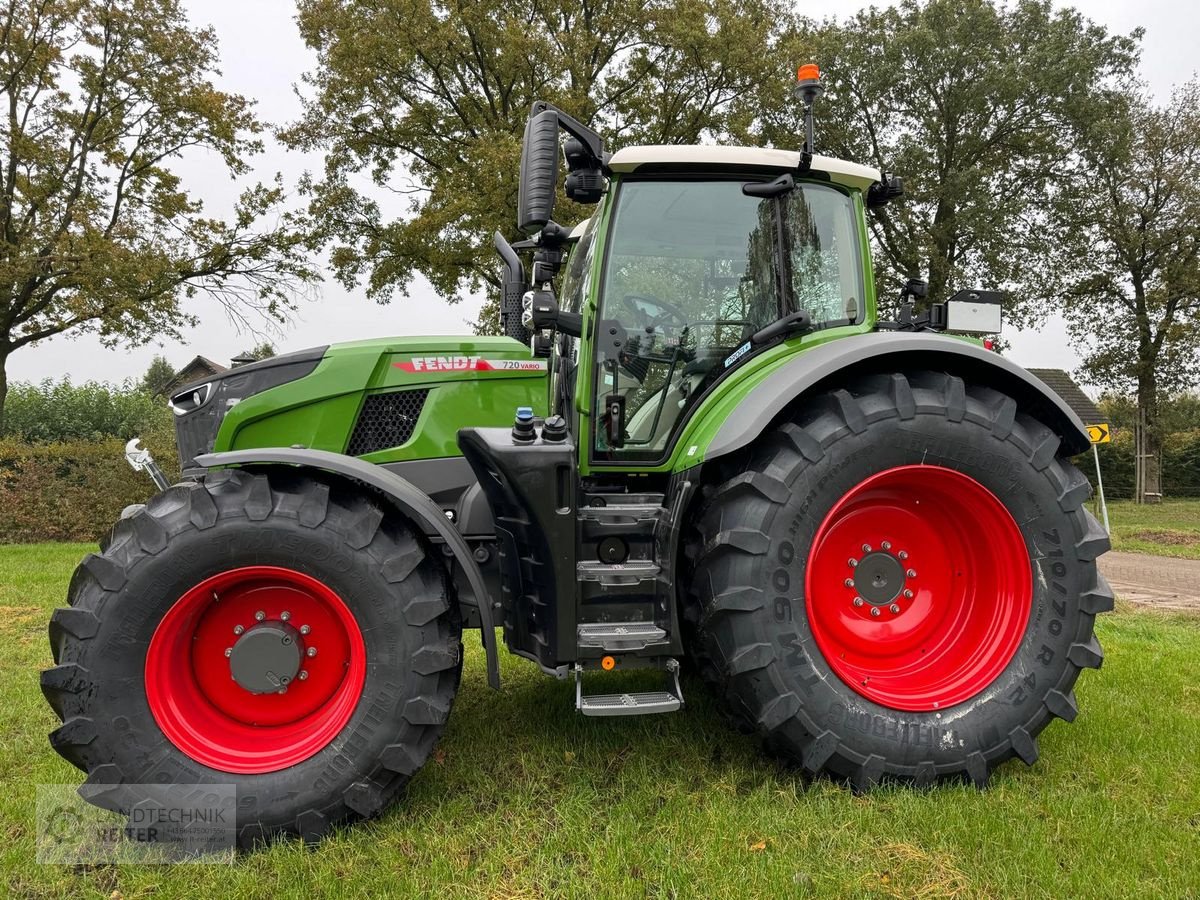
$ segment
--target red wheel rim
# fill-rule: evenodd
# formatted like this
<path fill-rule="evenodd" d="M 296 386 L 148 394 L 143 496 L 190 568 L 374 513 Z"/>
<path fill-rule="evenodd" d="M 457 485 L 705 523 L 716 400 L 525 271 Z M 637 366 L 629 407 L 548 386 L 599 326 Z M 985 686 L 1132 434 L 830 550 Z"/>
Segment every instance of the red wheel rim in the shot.
<path fill-rule="evenodd" d="M 329 744 L 348 722 L 361 696 L 366 672 L 366 652 L 361 630 L 347 605 L 323 582 L 297 571 L 275 566 L 254 566 L 230 570 L 208 578 L 185 593 L 167 612 L 155 630 L 146 656 L 146 695 L 151 712 L 167 739 L 193 760 L 229 773 L 262 773 L 280 770 L 305 760 Z M 300 661 L 294 671 L 267 672 L 265 676 L 286 689 L 254 692 L 234 678 L 232 663 L 254 655 L 264 637 L 284 633 Z M 233 655 L 239 643 L 251 638 L 259 643 L 246 644 Z"/>
<path fill-rule="evenodd" d="M 815 641 L 833 671 L 860 695 L 887 707 L 910 711 L 940 710 L 974 696 L 991 684 L 1011 661 L 1025 633 L 1032 604 L 1032 565 L 1021 531 L 1004 505 L 979 482 L 953 469 L 912 464 L 885 470 L 860 482 L 835 504 L 820 526 L 813 543 L 806 574 L 806 612 Z"/>

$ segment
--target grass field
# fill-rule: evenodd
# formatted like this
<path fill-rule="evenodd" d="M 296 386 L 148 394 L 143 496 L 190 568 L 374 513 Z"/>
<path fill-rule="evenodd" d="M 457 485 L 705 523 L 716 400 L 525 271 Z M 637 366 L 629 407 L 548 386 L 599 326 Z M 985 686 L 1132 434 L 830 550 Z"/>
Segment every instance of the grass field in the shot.
<path fill-rule="evenodd" d="M 1200 500 L 1168 500 L 1160 504 L 1138 505 L 1128 501 L 1113 502 L 1109 504 L 1110 523 L 1114 550 L 1158 554 L 1183 558 L 1200 559 Z"/>
<path fill-rule="evenodd" d="M 1009 762 L 984 793 L 957 784 L 922 792 L 889 787 L 861 797 L 825 780 L 810 784 L 763 758 L 753 740 L 729 732 L 697 683 L 684 683 L 689 705 L 681 714 L 637 720 L 585 720 L 573 714 L 571 685 L 544 678 L 530 664 L 506 657 L 500 694 L 486 689 L 479 646 L 472 640 L 464 682 L 439 750 L 395 808 L 373 823 L 345 829 L 311 850 L 296 842 L 243 856 L 232 866 L 107 867 L 80 871 L 33 862 L 35 785 L 79 781 L 82 776 L 50 750 L 45 736 L 57 723 L 37 687 L 38 670 L 51 662 L 44 629 L 51 609 L 60 603 L 83 545 L 0 547 L 0 890 L 17 897 L 266 897 L 270 896 L 601 897 L 1009 897 L 1200 897 L 1200 619 L 1123 611 L 1104 617 L 1098 631 L 1108 654 L 1102 671 L 1085 673 L 1077 690 L 1081 714 L 1073 726 L 1055 722 L 1041 738 L 1042 759 L 1032 768 Z"/>

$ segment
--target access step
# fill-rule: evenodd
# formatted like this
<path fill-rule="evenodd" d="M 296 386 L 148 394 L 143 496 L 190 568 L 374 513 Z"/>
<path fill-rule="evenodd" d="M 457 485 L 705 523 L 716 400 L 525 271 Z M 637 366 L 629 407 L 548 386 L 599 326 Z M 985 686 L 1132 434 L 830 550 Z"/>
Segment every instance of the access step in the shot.
<path fill-rule="evenodd" d="M 667 632 L 651 622 L 625 622 L 621 623 L 587 623 L 579 625 L 577 631 L 579 648 L 596 648 L 615 653 L 642 650 L 648 645 L 666 642 Z"/>
<path fill-rule="evenodd" d="M 675 659 L 667 661 L 668 690 L 634 693 L 587 695 L 582 694 L 583 668 L 577 665 L 575 669 L 576 689 L 576 709 L 585 716 L 601 717 L 657 714 L 678 711 L 684 705 L 678 676 L 679 664 Z"/>
<path fill-rule="evenodd" d="M 655 562 L 645 560 L 630 560 L 623 563 L 609 563 L 585 561 L 577 563 L 577 579 L 582 582 L 592 582 L 612 586 L 633 585 L 656 579 L 661 569 Z"/>

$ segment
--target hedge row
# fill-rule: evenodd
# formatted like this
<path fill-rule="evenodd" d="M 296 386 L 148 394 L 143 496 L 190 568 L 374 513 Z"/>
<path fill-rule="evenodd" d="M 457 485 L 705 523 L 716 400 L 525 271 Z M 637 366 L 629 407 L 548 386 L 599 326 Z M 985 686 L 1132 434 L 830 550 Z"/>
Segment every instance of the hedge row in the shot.
<path fill-rule="evenodd" d="M 126 505 L 144 502 L 155 490 L 146 473 L 135 473 L 123 459 L 124 441 L 112 440 L 35 444 L 0 439 L 0 543 L 21 543 L 51 541 L 97 541 L 112 525 Z M 170 432 L 147 434 L 143 445 L 151 447 L 157 460 L 172 481 L 179 475 L 174 442 Z"/>
<path fill-rule="evenodd" d="M 0 543 L 98 540 L 111 526 L 125 506 L 144 501 L 154 489 L 145 473 L 136 473 L 123 461 L 123 441 L 113 440 L 31 444 L 13 440 L 0 440 Z M 1166 497 L 1200 497 L 1200 429 L 1169 436 L 1163 452 L 1163 491 Z M 1113 442 L 1099 447 L 1106 494 L 1109 499 L 1131 498 L 1134 484 L 1134 448 L 1132 436 L 1126 431 L 1116 433 Z M 178 476 L 174 436 L 165 429 L 147 433 L 145 441 L 171 480 Z M 1094 463 L 1090 453 L 1075 460 L 1095 486 Z"/>
<path fill-rule="evenodd" d="M 1162 455 L 1162 494 L 1168 498 L 1200 497 L 1200 430 L 1191 430 L 1170 435 L 1165 439 Z M 1111 443 L 1100 445 L 1098 449 L 1106 496 L 1109 499 L 1132 499 L 1135 480 L 1135 447 L 1132 434 L 1128 429 L 1116 432 Z M 1095 487 L 1096 483 L 1094 458 L 1090 452 L 1074 460 Z"/>

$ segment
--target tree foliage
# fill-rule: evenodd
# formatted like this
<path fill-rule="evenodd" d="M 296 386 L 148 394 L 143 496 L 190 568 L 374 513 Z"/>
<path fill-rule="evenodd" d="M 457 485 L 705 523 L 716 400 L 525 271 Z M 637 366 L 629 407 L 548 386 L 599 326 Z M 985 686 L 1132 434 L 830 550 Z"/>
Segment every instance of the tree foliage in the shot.
<path fill-rule="evenodd" d="M 788 43 L 793 58 L 820 62 L 827 91 L 817 104 L 816 150 L 899 174 L 905 179 L 906 197 L 871 216 L 881 298 L 912 276 L 928 278 L 931 303 L 962 287 L 1002 287 L 1011 291 L 1006 316 L 1015 323 L 1026 323 L 1044 308 L 1043 263 L 1049 255 L 1044 222 L 1053 215 L 1054 186 L 1082 128 L 1103 114 L 1108 89 L 1135 66 L 1139 34 L 1115 37 L 1071 8 L 1055 9 L 1048 0 L 1021 0 L 1005 7 L 988 0 L 906 0 L 892 8 L 871 7 L 846 19 L 805 24 Z M 782 146 L 794 146 L 802 132 L 801 106 L 790 97 L 790 86 L 780 83 L 765 102 L 755 137 Z"/>
<path fill-rule="evenodd" d="M 1147 423 L 1148 452 L 1157 456 L 1162 440 L 1161 406 L 1164 398 L 1200 385 L 1200 183 L 1195 174 L 1200 165 L 1200 82 L 1193 80 L 1175 91 L 1169 103 L 1159 107 L 1139 91 L 1114 106 L 1113 114 L 1094 128 L 1083 146 L 1060 232 L 1056 236 L 1062 249 L 1057 266 L 1070 332 L 1085 348 L 1083 368 L 1091 382 L 1118 393 L 1134 392 Z M 1157 480 L 1157 470 L 1151 465 L 1150 480 Z"/>
<path fill-rule="evenodd" d="M 238 357 L 247 358 L 256 361 L 260 361 L 271 358 L 277 355 L 277 351 L 272 343 L 268 341 L 261 341 L 252 348 L 241 352 Z"/>
<path fill-rule="evenodd" d="M 31 343 L 67 331 L 91 330 L 110 342 L 137 342 L 168 334 L 195 319 L 181 301 L 199 291 L 216 299 L 236 318 L 283 315 L 292 287 L 312 277 L 296 236 L 284 227 L 255 227 L 282 200 L 281 185 L 257 185 L 242 194 L 231 222 L 208 216 L 169 166 L 187 150 L 213 153 L 234 176 L 248 173 L 247 158 L 260 150 L 259 125 L 247 99 L 214 87 L 218 48 L 212 30 L 189 28 L 178 0 L 4 0 L 0 15 L 0 416 L 5 392 L 4 366 L 11 353 Z"/>
<path fill-rule="evenodd" d="M 156 355 L 151 362 L 143 376 L 139 385 L 142 391 L 152 397 L 162 395 L 175 377 L 176 370 L 164 356 Z"/>
<path fill-rule="evenodd" d="M 165 402 L 132 382 L 116 385 L 91 381 L 78 385 L 65 378 L 59 381 L 47 379 L 35 384 L 17 382 L 11 388 L 2 436 L 33 443 L 119 438 L 124 440 L 150 430 L 160 431 L 170 427 L 171 415 Z"/>
<path fill-rule="evenodd" d="M 316 245 L 329 246 L 335 275 L 349 287 L 365 280 L 369 296 L 383 302 L 406 292 L 414 275 L 424 275 L 441 295 L 454 301 L 463 291 L 498 285 L 490 233 L 514 231 L 520 137 L 533 100 L 549 100 L 604 133 L 609 149 L 628 143 L 689 143 L 718 139 L 750 123 L 754 98 L 765 83 L 781 76 L 774 51 L 786 12 L 779 0 L 537 0 L 521 4 L 492 0 L 470 3 L 422 2 L 418 0 L 300 0 L 299 19 L 302 35 L 318 56 L 318 69 L 306 76 L 305 117 L 281 135 L 292 147 L 326 152 L 325 172 L 307 183 Z M 359 172 L 395 197 L 396 203 L 381 203 L 360 190 Z"/>
<path fill-rule="evenodd" d="M 1200 165 L 1200 82 L 1192 81 L 1175 91 L 1168 105 L 1157 107 L 1143 94 L 1134 95 L 1094 132 L 1083 151 L 1070 213 L 1058 238 L 1065 243 L 1060 262 L 1071 332 L 1088 348 L 1084 366 L 1091 381 L 1119 393 L 1152 385 L 1157 394 L 1173 394 L 1196 386 L 1200 368 L 1200 183 L 1195 174 Z"/>

